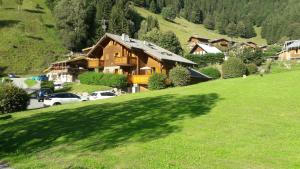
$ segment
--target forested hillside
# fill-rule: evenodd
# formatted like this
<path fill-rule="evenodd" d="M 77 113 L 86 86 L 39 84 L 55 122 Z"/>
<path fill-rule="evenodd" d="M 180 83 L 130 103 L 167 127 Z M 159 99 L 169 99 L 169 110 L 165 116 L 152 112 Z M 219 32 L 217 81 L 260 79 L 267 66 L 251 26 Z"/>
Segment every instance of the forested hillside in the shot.
<path fill-rule="evenodd" d="M 289 39 L 300 39 L 300 0 L 250 0 L 221 0 L 223 1 L 217 0 L 133 0 L 138 5 L 144 7 L 156 13 L 161 13 L 166 7 L 173 9 L 170 11 L 176 11 L 177 16 L 180 16 L 194 23 L 203 23 L 207 29 L 216 29 L 222 34 L 226 34 L 233 37 L 238 36 L 246 38 L 250 38 L 256 36 L 253 27 L 255 25 L 262 28 L 262 37 L 267 39 L 269 44 Z"/>
<path fill-rule="evenodd" d="M 45 4 L 44 0 L 24 0 L 21 5 L 16 4 L 16 0 L 1 0 L 0 7 L 0 67 L 7 67 L 6 72 L 21 73 L 35 73 L 39 72 L 49 65 L 52 62 L 62 57 L 67 51 L 62 44 L 55 27 L 55 21 L 50 11 Z"/>

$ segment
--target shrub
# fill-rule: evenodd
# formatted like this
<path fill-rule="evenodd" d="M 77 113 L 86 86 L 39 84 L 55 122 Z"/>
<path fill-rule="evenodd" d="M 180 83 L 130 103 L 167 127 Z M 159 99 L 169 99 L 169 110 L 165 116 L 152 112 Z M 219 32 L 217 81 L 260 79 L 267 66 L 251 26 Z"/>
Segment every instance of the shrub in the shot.
<path fill-rule="evenodd" d="M 251 63 L 253 64 L 247 64 L 246 66 L 247 70 L 247 74 L 249 75 L 256 74 L 258 69 L 256 65 L 257 64 Z"/>
<path fill-rule="evenodd" d="M 174 9 L 170 6 L 166 7 L 164 7 L 161 12 L 162 17 L 166 20 L 173 21 L 176 17 L 176 10 Z"/>
<path fill-rule="evenodd" d="M 234 57 L 230 57 L 227 61 L 225 61 L 222 67 L 223 74 L 223 78 L 225 79 L 232 78 L 241 77 L 246 74 L 246 67 L 244 63 L 238 58 Z"/>
<path fill-rule="evenodd" d="M 188 59 L 194 62 L 200 67 L 205 67 L 211 64 L 222 64 L 224 61 L 224 57 L 225 57 L 223 53 L 218 53 L 216 54 L 209 54 L 199 55 L 189 54 L 185 56 Z"/>
<path fill-rule="evenodd" d="M 93 85 L 101 85 L 113 87 L 118 88 L 122 88 L 127 86 L 127 78 L 125 75 L 113 74 L 108 74 L 92 72 L 86 72 L 80 75 L 79 74 L 79 79 L 82 84 Z"/>
<path fill-rule="evenodd" d="M 47 88 L 52 90 L 53 92 L 54 90 L 54 85 L 53 81 L 41 81 L 41 88 Z"/>
<path fill-rule="evenodd" d="M 154 73 L 156 74 L 154 74 L 149 78 L 149 82 L 148 85 L 150 90 L 158 90 L 166 88 L 166 79 L 167 79 L 166 75 L 162 74 Z"/>
<path fill-rule="evenodd" d="M 177 66 L 170 70 L 169 77 L 171 81 L 174 85 L 175 86 L 185 86 L 189 84 L 191 80 L 191 76 L 190 73 L 187 68 L 177 65 Z"/>
<path fill-rule="evenodd" d="M 210 67 L 206 67 L 208 68 L 204 68 L 199 71 L 203 73 L 204 73 L 204 74 L 209 76 L 210 77 L 214 79 L 218 79 L 222 76 L 221 75 L 220 71 L 216 68 Z"/>
<path fill-rule="evenodd" d="M 30 99 L 26 92 L 22 89 L 19 88 L 15 86 L 11 83 L 0 84 L 0 112 L 3 113 L 9 113 L 19 111 L 26 110 L 29 100 Z"/>

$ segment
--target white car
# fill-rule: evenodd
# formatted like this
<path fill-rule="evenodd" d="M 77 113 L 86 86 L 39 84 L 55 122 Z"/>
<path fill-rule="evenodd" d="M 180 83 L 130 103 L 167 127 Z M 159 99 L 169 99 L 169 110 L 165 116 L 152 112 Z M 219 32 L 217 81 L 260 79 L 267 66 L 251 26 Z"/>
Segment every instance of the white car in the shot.
<path fill-rule="evenodd" d="M 96 100 L 110 98 L 117 96 L 116 94 L 111 91 L 96 91 L 98 92 L 94 92 L 89 96 L 89 100 Z"/>
<path fill-rule="evenodd" d="M 80 97 L 74 94 L 70 93 L 55 93 L 57 94 L 53 94 L 49 96 L 44 99 L 44 106 L 52 106 L 66 104 L 70 103 L 74 103 L 83 101 L 87 101 L 87 99 L 83 99 Z"/>

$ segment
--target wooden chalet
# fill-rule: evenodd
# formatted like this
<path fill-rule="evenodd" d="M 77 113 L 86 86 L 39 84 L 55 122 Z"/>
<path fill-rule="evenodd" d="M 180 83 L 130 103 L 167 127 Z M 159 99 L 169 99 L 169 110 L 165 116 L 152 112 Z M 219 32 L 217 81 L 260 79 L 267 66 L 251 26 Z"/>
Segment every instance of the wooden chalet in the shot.
<path fill-rule="evenodd" d="M 213 54 L 222 53 L 222 51 L 221 51 L 217 48 L 213 46 L 199 43 L 198 43 L 191 49 L 190 54 L 202 55 L 209 54 Z"/>
<path fill-rule="evenodd" d="M 210 44 L 216 47 L 225 48 L 229 48 L 231 44 L 231 42 L 226 39 L 222 38 L 218 38 L 220 39 L 214 39 L 209 41 Z"/>
<path fill-rule="evenodd" d="M 92 47 L 84 52 L 87 52 L 86 56 L 89 60 L 88 68 L 98 72 L 121 74 L 127 75 L 129 83 L 142 86 L 147 86 L 149 78 L 153 73 L 160 73 L 168 75 L 169 71 L 178 64 L 188 67 L 195 65 L 195 63 L 181 56 L 175 54 L 152 43 L 129 38 L 128 36 L 124 34 L 120 36 L 108 33 L 107 33 Z"/>
<path fill-rule="evenodd" d="M 204 44 L 209 44 L 210 39 L 198 36 L 199 35 L 192 35 L 188 40 L 189 47 L 192 48 L 197 44 L 199 43 Z"/>
<path fill-rule="evenodd" d="M 83 72 L 86 71 L 87 71 L 88 67 L 89 59 L 84 56 L 76 55 L 74 56 L 70 57 L 66 60 L 61 61 L 53 63 L 52 63 L 50 67 L 44 71 L 47 75 L 50 81 L 54 81 L 63 83 L 66 82 L 72 82 L 76 80 L 78 75 Z"/>
<path fill-rule="evenodd" d="M 300 60 L 300 40 L 293 40 L 291 41 L 286 41 L 281 52 L 279 54 L 278 59 L 282 61 L 291 60 Z"/>

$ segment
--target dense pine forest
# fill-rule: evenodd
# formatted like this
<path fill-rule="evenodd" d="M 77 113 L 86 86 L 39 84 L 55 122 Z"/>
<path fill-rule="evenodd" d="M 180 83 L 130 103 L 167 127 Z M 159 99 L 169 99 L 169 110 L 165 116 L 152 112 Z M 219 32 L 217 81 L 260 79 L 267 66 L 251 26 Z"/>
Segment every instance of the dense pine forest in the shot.
<path fill-rule="evenodd" d="M 79 0 L 75 1 L 69 0 L 47 0 L 48 6 L 52 9 L 57 21 L 57 26 L 61 33 L 64 43 L 68 49 L 75 51 L 92 44 L 106 32 L 121 34 L 122 33 L 127 33 L 132 37 L 138 37 L 138 33 L 143 18 L 130 6 L 133 4 L 143 7 L 155 13 L 159 13 L 173 17 L 182 17 L 193 23 L 203 24 L 207 29 L 216 30 L 221 34 L 225 34 L 231 37 L 251 38 L 257 36 L 254 30 L 254 26 L 262 27 L 262 37 L 266 39 L 269 44 L 280 42 L 290 39 L 296 39 L 300 38 L 300 12 L 297 11 L 300 9 L 300 0 L 251 0 L 253 1 L 245 0 L 159 0 L 134 0 L 130 1 L 126 0 Z"/>

